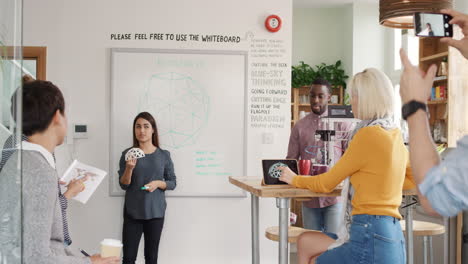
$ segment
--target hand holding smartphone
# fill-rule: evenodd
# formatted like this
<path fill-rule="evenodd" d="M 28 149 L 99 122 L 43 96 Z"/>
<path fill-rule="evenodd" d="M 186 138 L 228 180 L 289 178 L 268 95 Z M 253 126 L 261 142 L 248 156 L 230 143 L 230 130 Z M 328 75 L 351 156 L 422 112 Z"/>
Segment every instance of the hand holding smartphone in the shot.
<path fill-rule="evenodd" d="M 453 37 L 453 26 L 449 23 L 452 19 L 451 15 L 446 14 L 432 13 L 423 13 L 417 12 L 414 16 L 414 24 L 416 36 L 423 37 Z"/>
<path fill-rule="evenodd" d="M 448 9 L 441 10 L 442 14 L 447 14 L 453 17 L 449 24 L 457 25 L 461 28 L 463 37 L 461 39 L 457 38 L 458 39 L 450 38 L 441 38 L 441 42 L 445 43 L 454 48 L 458 49 L 465 58 L 468 59 L 468 14 L 464 14 L 456 11 Z"/>

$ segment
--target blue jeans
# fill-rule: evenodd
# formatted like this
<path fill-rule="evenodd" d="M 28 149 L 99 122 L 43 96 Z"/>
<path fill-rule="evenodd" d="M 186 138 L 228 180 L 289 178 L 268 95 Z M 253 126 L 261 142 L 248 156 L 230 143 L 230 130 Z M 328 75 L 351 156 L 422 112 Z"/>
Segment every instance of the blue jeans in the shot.
<path fill-rule="evenodd" d="M 312 230 L 316 230 L 324 232 L 332 233 L 336 234 L 339 229 L 338 224 L 339 226 L 339 217 L 341 206 L 341 202 L 336 204 L 322 208 L 309 208 L 303 205 L 302 206 L 302 210 L 303 224 L 304 228 Z"/>
<path fill-rule="evenodd" d="M 316 264 L 334 263 L 347 264 L 354 264 L 358 263 L 367 264 L 406 264 L 406 259 L 405 242 L 402 230 L 398 219 L 388 216 L 364 215 L 354 215 L 350 230 L 350 240 L 341 246 L 327 251 L 318 257 Z"/>

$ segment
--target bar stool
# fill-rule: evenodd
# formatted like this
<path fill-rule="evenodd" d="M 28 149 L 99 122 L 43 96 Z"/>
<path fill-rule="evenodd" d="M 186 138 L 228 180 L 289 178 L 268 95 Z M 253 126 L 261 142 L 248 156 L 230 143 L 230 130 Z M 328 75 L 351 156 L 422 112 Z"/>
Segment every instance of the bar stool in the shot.
<path fill-rule="evenodd" d="M 288 242 L 291 243 L 297 243 L 297 240 L 299 236 L 303 233 L 312 230 L 305 229 L 300 227 L 290 226 L 289 225 L 288 232 Z M 270 240 L 275 241 L 279 241 L 279 227 L 277 226 L 271 226 L 273 227 L 268 227 L 265 232 L 265 236 Z"/>
<path fill-rule="evenodd" d="M 424 264 L 428 264 L 428 252 L 429 254 L 429 258 L 430 264 L 433 264 L 433 255 L 432 240 L 432 236 L 443 234 L 445 233 L 445 227 L 442 225 L 434 223 L 414 220 L 413 223 L 413 232 L 414 236 L 423 236 L 424 260 Z M 406 232 L 405 227 L 405 222 L 400 220 L 401 229 L 402 227 L 403 232 Z M 429 247 L 429 253 L 427 248 Z"/>

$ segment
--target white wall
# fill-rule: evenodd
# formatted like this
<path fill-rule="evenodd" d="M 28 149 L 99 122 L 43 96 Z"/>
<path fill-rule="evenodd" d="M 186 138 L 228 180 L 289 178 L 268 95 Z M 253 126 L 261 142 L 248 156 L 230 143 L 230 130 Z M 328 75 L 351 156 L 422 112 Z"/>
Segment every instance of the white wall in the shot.
<path fill-rule="evenodd" d="M 383 70 L 385 65 L 384 61 L 385 55 L 385 42 L 384 27 L 379 24 L 379 7 L 378 3 L 373 3 L 357 2 L 353 4 L 353 74 L 361 71 L 367 68 L 373 67 L 378 69 Z"/>
<path fill-rule="evenodd" d="M 346 19 L 345 15 L 346 9 L 342 7 L 336 8 L 294 8 L 293 13 L 293 48 L 292 59 L 293 65 L 297 65 L 301 60 L 310 65 L 314 66 L 323 62 L 330 64 L 334 63 L 338 60 L 342 60 L 345 63 L 344 59 L 346 55 L 346 50 L 342 48 L 351 39 L 347 39 L 348 35 Z"/>
<path fill-rule="evenodd" d="M 293 55 L 292 59 L 293 65 L 297 65 L 301 60 L 312 66 L 323 62 L 328 63 L 333 63 L 338 60 L 342 60 L 345 71 L 350 76 L 367 68 L 372 67 L 378 68 L 383 70 L 385 67 L 385 53 L 388 52 L 387 45 L 385 39 L 385 28 L 379 25 L 378 13 L 378 3 L 360 2 L 353 3 L 331 8 L 294 8 L 293 13 Z"/>
<path fill-rule="evenodd" d="M 345 28 L 344 35 L 346 40 L 343 44 L 344 55 L 343 60 L 343 64 L 346 74 L 351 77 L 353 72 L 353 65 L 354 61 L 353 50 L 354 41 L 353 40 L 354 36 L 354 32 L 353 27 L 354 27 L 354 23 L 353 4 L 348 4 L 345 6 L 344 17 Z"/>
<path fill-rule="evenodd" d="M 290 86 L 289 70 L 291 57 L 292 5 L 290 0 L 241 0 L 235 1 L 201 0 L 197 1 L 181 0 L 164 1 L 139 0 L 135 1 L 115 0 L 92 1 L 24 0 L 24 46 L 47 46 L 47 78 L 57 84 L 65 93 L 69 122 L 87 123 L 89 139 L 76 141 L 74 146 L 65 145 L 57 150 L 59 170 L 63 171 L 73 157 L 114 173 L 118 168 L 109 168 L 109 47 L 150 48 L 229 49 L 248 50 L 250 45 L 244 43 L 235 46 L 226 44 L 181 43 L 166 41 L 110 41 L 110 33 L 183 33 L 237 35 L 244 37 L 249 30 L 258 38 L 284 40 L 285 54 L 277 62 L 288 62 L 287 86 Z M 248 263 L 250 259 L 250 198 L 235 199 L 213 198 L 168 198 L 168 207 L 160 250 L 160 263 L 205 263 Z M 69 219 L 74 246 L 83 248 L 91 252 L 98 252 L 98 242 L 105 238 L 121 238 L 123 197 L 109 197 L 109 181 L 105 180 L 86 206 L 72 202 L 69 208 Z M 250 176 L 260 176 L 260 159 L 264 157 L 281 157 L 285 155 L 289 133 L 290 103 L 285 102 L 280 113 L 286 117 L 287 126 L 281 129 L 269 129 L 275 135 L 275 144 L 263 146 L 260 142 L 261 135 L 266 129 L 248 129 L 248 162 L 247 171 Z M 260 210 L 261 257 L 263 263 L 275 263 L 277 259 L 277 244 L 263 238 L 263 230 L 268 226 L 277 225 L 278 217 L 275 201 L 271 199 L 260 199 Z M 282 31 L 273 34 L 264 30 L 264 20 L 268 14 L 279 14 L 284 22 Z M 140 252 L 140 264 L 144 255 Z"/>

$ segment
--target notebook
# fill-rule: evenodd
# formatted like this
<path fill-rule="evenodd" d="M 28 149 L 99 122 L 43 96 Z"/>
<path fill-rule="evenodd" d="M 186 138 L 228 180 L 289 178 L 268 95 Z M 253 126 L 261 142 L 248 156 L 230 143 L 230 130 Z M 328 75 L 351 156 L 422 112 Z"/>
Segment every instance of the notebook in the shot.
<path fill-rule="evenodd" d="M 263 184 L 268 185 L 275 185 L 288 184 L 279 180 L 279 179 L 281 172 L 278 168 L 279 167 L 286 166 L 290 168 L 293 172 L 298 173 L 298 167 L 297 160 L 293 159 L 264 159 L 266 160 L 262 160 L 263 176 Z"/>

